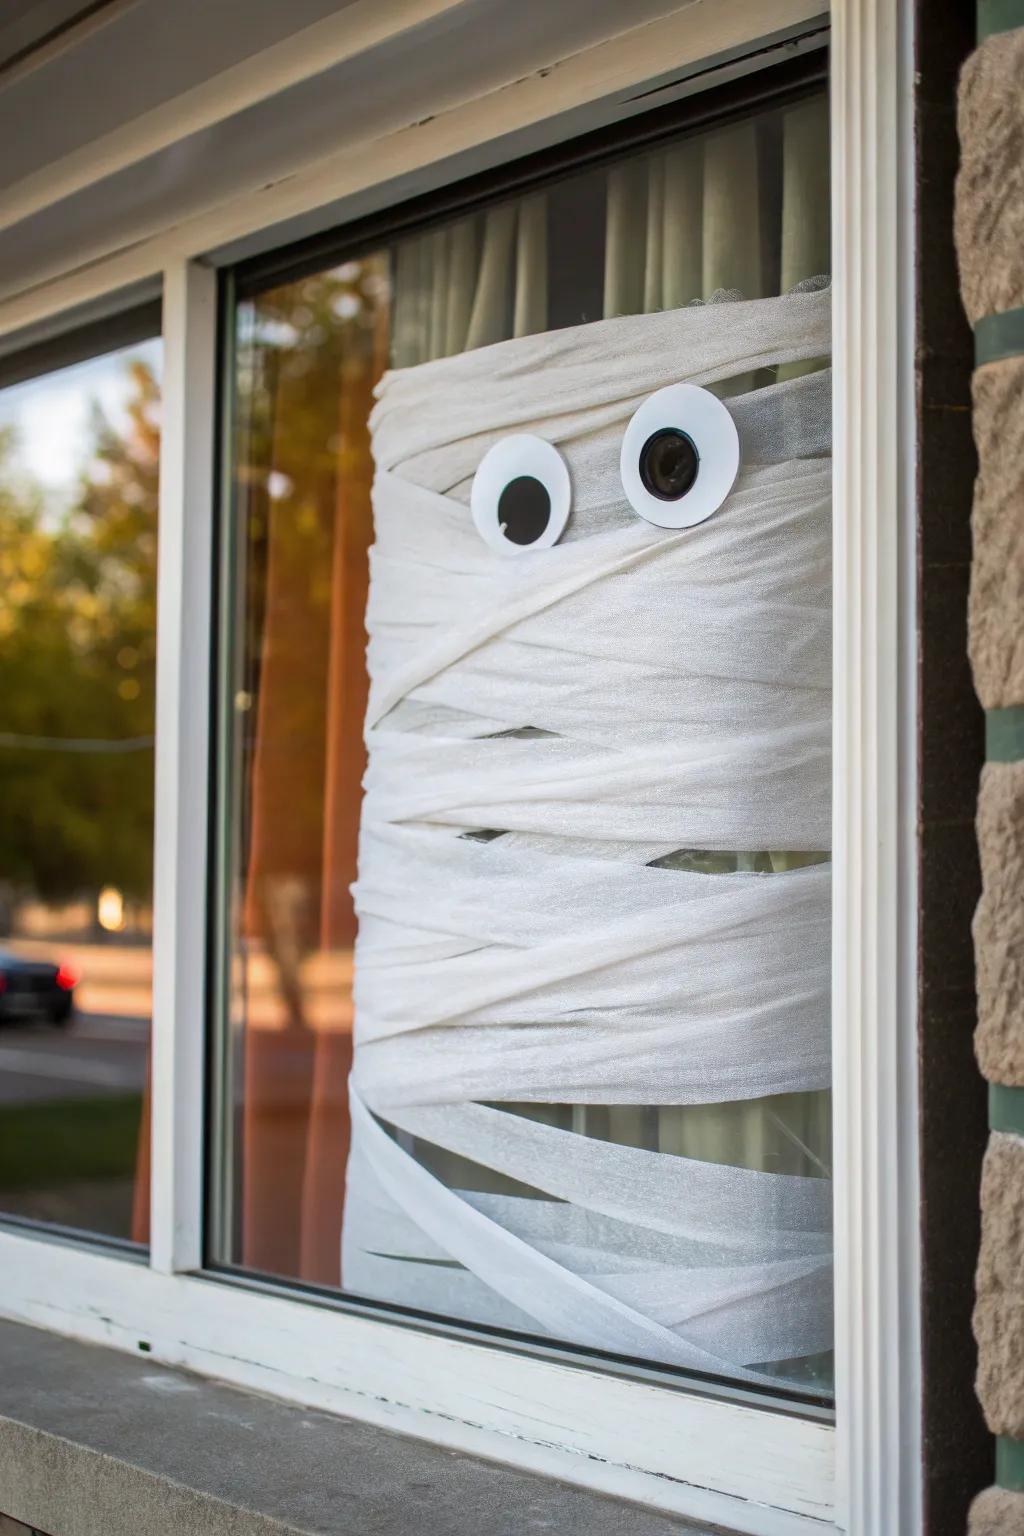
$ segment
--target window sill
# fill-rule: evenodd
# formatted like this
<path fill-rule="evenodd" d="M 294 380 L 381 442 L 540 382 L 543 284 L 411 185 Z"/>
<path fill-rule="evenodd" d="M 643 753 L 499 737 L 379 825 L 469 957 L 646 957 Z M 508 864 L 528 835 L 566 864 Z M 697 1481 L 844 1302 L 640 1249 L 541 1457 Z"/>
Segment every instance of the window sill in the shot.
<path fill-rule="evenodd" d="M 346 1532 L 432 1536 L 520 1536 L 524 1530 L 582 1532 L 593 1536 L 701 1536 L 707 1528 L 322 1412 L 290 1406 L 140 1359 L 16 1324 L 0 1322 L 0 1512 L 52 1536 L 158 1536 L 186 1531 L 195 1536 L 338 1536 Z"/>

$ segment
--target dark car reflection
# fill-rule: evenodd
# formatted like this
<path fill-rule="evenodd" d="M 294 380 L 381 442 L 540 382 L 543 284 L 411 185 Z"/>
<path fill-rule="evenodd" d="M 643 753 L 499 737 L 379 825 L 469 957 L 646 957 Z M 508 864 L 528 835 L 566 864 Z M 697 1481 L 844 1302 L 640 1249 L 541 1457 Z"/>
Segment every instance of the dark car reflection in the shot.
<path fill-rule="evenodd" d="M 74 990 L 78 980 L 76 971 L 69 964 L 27 959 L 0 948 L 0 1024 L 12 1020 L 45 1020 L 58 1027 L 66 1026 L 73 1017 Z"/>

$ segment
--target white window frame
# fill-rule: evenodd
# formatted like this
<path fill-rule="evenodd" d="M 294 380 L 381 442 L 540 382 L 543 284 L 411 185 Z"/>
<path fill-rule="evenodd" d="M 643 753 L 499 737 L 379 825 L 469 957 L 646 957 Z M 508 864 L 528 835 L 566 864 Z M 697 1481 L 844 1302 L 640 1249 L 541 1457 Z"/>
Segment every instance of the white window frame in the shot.
<path fill-rule="evenodd" d="M 734 1398 L 438 1332 L 196 1272 L 201 1264 L 206 880 L 210 696 L 210 564 L 213 547 L 216 275 L 203 252 L 353 192 L 351 163 L 342 158 L 0 305 L 0 337 L 30 325 L 54 327 L 74 304 L 108 298 L 130 283 L 163 277 L 164 363 L 159 546 L 151 1249 L 147 1260 L 0 1225 L 0 1314 L 90 1341 L 150 1352 L 152 1358 L 758 1536 L 834 1531 L 856 1536 L 912 1536 L 921 1529 L 915 1045 L 913 442 L 911 8 L 897 0 L 837 0 L 832 19 L 835 412 L 834 1025 L 835 1032 L 837 1396 L 836 1425 Z M 610 90 L 663 72 L 665 57 L 699 57 L 722 45 L 722 16 L 755 37 L 787 8 L 782 0 L 720 0 L 651 25 L 623 58 L 605 43 L 548 88 L 537 84 L 487 111 L 478 101 L 360 161 L 361 177 L 429 163 L 579 99 L 581 74 Z"/>

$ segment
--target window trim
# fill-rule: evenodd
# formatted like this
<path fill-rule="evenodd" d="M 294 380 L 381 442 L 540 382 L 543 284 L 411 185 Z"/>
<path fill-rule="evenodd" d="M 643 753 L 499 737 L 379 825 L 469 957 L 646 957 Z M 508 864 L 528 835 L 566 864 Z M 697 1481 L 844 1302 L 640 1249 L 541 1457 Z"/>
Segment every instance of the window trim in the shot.
<path fill-rule="evenodd" d="M 337 262 L 353 259 L 408 236 L 419 236 L 452 220 L 485 211 L 499 201 L 543 190 L 570 176 L 616 164 L 628 155 L 657 151 L 661 145 L 678 143 L 689 133 L 698 134 L 739 122 L 759 113 L 783 109 L 828 86 L 828 26 L 824 24 L 810 28 L 801 38 L 801 51 L 789 54 L 781 47 L 765 51 L 760 67 L 733 79 L 711 80 L 706 89 L 662 104 L 650 100 L 646 112 L 602 124 L 590 132 L 565 138 L 535 153 L 503 161 L 476 174 L 447 183 L 383 209 L 245 258 L 227 269 L 233 276 L 236 300 L 249 299 L 318 272 Z"/>
<path fill-rule="evenodd" d="M 837 1426 L 662 1385 L 347 1312 L 197 1274 L 201 1184 L 204 904 L 208 738 L 210 581 L 214 448 L 214 270 L 194 256 L 202 232 L 236 230 L 238 215 L 200 222 L 158 242 L 164 277 L 165 395 L 161 489 L 158 756 L 154 1041 L 153 1237 L 148 1268 L 85 1243 L 0 1227 L 1 1310 L 18 1320 L 152 1355 L 225 1379 L 760 1536 L 833 1529 L 870 1536 L 919 1531 L 919 1373 L 914 981 L 913 517 L 913 254 L 910 217 L 912 13 L 895 0 L 837 0 L 833 37 L 836 566 L 857 578 L 837 584 L 835 741 L 836 853 L 834 1016 L 837 1150 Z M 0 331 L 45 319 L 153 272 L 154 251 L 135 251 L 0 305 Z M 691 58 L 699 28 L 684 12 L 650 28 L 605 90 L 630 72 L 637 83 L 664 62 L 666 42 Z M 253 200 L 250 228 L 339 194 L 337 173 Z M 422 135 L 419 164 L 454 152 L 452 133 Z M 482 103 L 463 108 L 458 131 L 495 136 L 494 122 L 481 131 Z M 523 1400 L 550 1405 L 550 1423 L 521 1414 Z M 383 145 L 376 177 L 394 174 L 393 146 Z M 594 50 L 608 65 L 614 41 Z"/>
<path fill-rule="evenodd" d="M 164 346 L 158 559 L 156 736 L 163 746 L 156 754 L 152 1038 L 150 1263 L 153 1270 L 167 1274 L 198 1269 L 201 1264 L 205 1106 L 206 874 L 210 801 L 210 640 L 212 620 L 211 561 L 214 541 L 217 320 L 217 279 L 212 267 L 178 260 L 165 269 L 163 280 Z"/>
<path fill-rule="evenodd" d="M 834 1431 L 832 1425 L 598 1371 L 366 1317 L 198 1274 L 171 1274 L 121 1262 L 86 1245 L 61 1243 L 61 1263 L 55 1264 L 50 1242 L 0 1230 L 0 1259 L 4 1274 L 4 1311 L 17 1320 L 175 1364 L 236 1384 L 596 1489 L 754 1536 L 807 1536 L 831 1516 Z"/>
<path fill-rule="evenodd" d="M 115 312 L 39 340 L 28 346 L 6 353 L 0 351 L 0 389 L 11 387 L 162 335 L 161 301 L 158 297 L 128 308 L 118 308 Z"/>
<path fill-rule="evenodd" d="M 369 141 L 333 145 L 328 153 L 266 183 L 241 188 L 172 228 L 84 261 L 70 249 L 66 273 L 49 276 L 22 292 L 5 294 L 0 284 L 0 337 L 30 328 L 63 309 L 85 305 L 158 274 L 174 259 L 237 259 L 239 243 L 247 246 L 258 236 L 277 246 L 295 238 L 297 227 L 323 229 L 415 195 L 424 188 L 441 186 L 482 166 L 497 165 L 537 147 L 583 134 L 595 126 L 646 110 L 653 104 L 645 95 L 652 82 L 666 100 L 690 91 L 707 75 L 707 60 L 726 74 L 743 64 L 753 38 L 759 52 L 767 41 L 798 46 L 800 37 L 818 26 L 828 0 L 716 0 L 712 7 L 695 0 L 664 0 L 673 9 L 659 19 L 604 36 L 522 78 L 479 91 L 468 76 L 463 100 L 443 103 L 436 116 L 402 124 Z M 304 44 L 319 71 L 323 66 L 313 28 L 306 29 Z M 366 12 L 360 50 L 371 49 L 375 31 Z M 100 154 L 95 171 L 102 177 L 104 162 Z M 676 61 L 667 73 L 665 59 Z"/>
<path fill-rule="evenodd" d="M 914 8 L 893 0 L 839 0 L 834 12 L 832 95 L 833 318 L 833 567 L 848 578 L 834 583 L 833 836 L 833 1070 L 837 1352 L 837 1522 L 841 1530 L 873 1536 L 896 1530 L 914 1536 L 922 1526 L 921 1360 L 917 1041 L 916 479 L 914 141 Z"/>

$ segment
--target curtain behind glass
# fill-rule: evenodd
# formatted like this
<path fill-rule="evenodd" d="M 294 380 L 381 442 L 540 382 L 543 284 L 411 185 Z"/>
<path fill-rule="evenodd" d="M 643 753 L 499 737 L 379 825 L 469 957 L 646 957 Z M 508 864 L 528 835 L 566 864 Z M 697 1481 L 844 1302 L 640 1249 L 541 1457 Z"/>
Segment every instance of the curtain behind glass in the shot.
<path fill-rule="evenodd" d="M 828 114 L 825 99 L 816 97 L 765 119 L 748 121 L 609 168 L 604 185 L 603 317 L 670 309 L 719 295 L 752 299 L 789 291 L 800 282 L 829 272 Z M 549 230 L 561 191 L 555 187 L 400 243 L 395 256 L 392 366 L 402 367 L 548 329 Z M 792 364 L 786 373 L 802 372 L 815 364 Z"/>
<path fill-rule="evenodd" d="M 400 244 L 395 263 L 392 363 L 398 368 L 469 350 L 512 337 L 543 331 L 548 325 L 547 282 L 547 195 L 541 192 Z"/>

